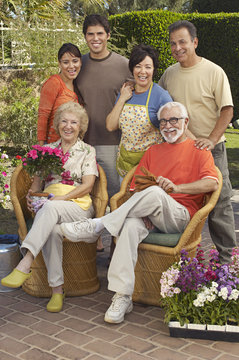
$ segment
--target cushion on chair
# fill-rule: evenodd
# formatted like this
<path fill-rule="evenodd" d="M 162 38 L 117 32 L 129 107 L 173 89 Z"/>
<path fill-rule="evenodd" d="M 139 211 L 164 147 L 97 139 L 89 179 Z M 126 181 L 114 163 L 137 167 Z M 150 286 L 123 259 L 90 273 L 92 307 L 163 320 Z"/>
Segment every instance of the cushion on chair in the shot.
<path fill-rule="evenodd" d="M 155 232 L 151 232 L 142 242 L 144 243 L 156 245 L 166 246 L 170 247 L 174 247 L 177 245 L 182 233 L 175 233 L 171 234 L 165 233 Z"/>

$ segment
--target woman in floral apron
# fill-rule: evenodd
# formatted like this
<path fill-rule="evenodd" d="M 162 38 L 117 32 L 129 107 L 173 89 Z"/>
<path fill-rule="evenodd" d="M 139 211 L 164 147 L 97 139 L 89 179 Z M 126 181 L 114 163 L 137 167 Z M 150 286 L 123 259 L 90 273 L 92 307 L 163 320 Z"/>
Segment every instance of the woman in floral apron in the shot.
<path fill-rule="evenodd" d="M 117 99 L 114 107 L 111 112 L 107 117 L 106 122 L 106 126 L 109 131 L 113 131 L 120 128 L 122 132 L 118 153 L 116 167 L 120 176 L 124 177 L 131 168 L 138 164 L 145 151 L 152 145 L 162 142 L 162 138 L 158 129 L 159 125 L 157 117 L 157 113 L 160 107 L 166 103 L 173 100 L 168 93 L 153 81 L 153 77 L 157 70 L 159 64 L 158 59 L 158 55 L 156 51 L 152 46 L 142 44 L 134 47 L 129 60 L 129 68 L 134 77 L 135 83 L 134 89 L 131 83 L 125 83 L 122 87 Z"/>

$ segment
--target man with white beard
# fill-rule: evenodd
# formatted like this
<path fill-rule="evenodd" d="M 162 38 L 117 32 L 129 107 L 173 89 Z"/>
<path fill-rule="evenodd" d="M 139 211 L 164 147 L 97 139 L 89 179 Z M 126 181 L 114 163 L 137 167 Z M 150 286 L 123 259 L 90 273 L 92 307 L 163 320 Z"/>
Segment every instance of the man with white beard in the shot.
<path fill-rule="evenodd" d="M 132 299 L 135 278 L 134 270 L 137 260 L 137 252 L 138 244 L 149 234 L 149 230 L 155 227 L 165 233 L 176 233 L 183 232 L 194 213 L 203 205 L 204 194 L 216 190 L 218 186 L 218 180 L 213 158 L 210 151 L 197 149 L 194 144 L 194 140 L 187 138 L 185 131 L 188 125 L 188 115 L 186 109 L 182 104 L 175 102 L 169 102 L 160 108 L 158 112 L 159 128 L 166 142 L 152 146 L 146 151 L 137 168 L 135 174 L 143 175 L 141 168 L 143 167 L 156 176 L 155 186 L 151 186 L 139 192 L 135 192 L 127 201 L 116 210 L 102 218 L 88 219 L 72 223 L 62 223 L 61 227 L 63 234 L 72 241 L 83 241 L 94 242 L 105 228 L 109 231 L 111 235 L 117 237 L 116 247 L 110 265 L 108 273 L 108 289 L 115 292 L 112 303 L 106 313 L 104 320 L 110 323 L 121 323 L 124 319 L 125 314 L 131 312 L 133 308 Z M 135 178 L 134 176 L 129 190 L 135 191 Z"/>

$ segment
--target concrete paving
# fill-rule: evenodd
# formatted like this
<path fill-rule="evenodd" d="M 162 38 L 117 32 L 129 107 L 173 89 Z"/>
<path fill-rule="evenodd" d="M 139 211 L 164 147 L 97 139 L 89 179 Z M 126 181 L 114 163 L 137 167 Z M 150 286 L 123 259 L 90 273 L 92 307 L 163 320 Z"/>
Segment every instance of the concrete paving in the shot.
<path fill-rule="evenodd" d="M 157 307 L 135 304 L 133 312 L 126 316 L 125 320 L 122 324 L 116 325 L 106 324 L 103 320 L 104 314 L 110 304 L 112 295 L 107 289 L 107 268 L 110 245 L 110 236 L 105 233 L 104 240 L 105 252 L 98 253 L 97 260 L 98 272 L 101 284 L 100 290 L 96 293 L 87 296 L 66 298 L 63 311 L 57 314 L 48 313 L 45 308 L 48 300 L 43 298 L 36 298 L 29 295 L 20 290 L 0 293 L 0 360 L 14 360 L 18 359 L 31 360 L 64 360 L 68 359 L 77 360 L 105 360 L 109 359 L 128 360 L 145 360 L 149 359 L 172 360 L 232 360 L 239 359 L 239 343 L 205 340 L 174 338 L 169 336 L 168 328 L 163 321 L 164 315 L 163 310 Z M 234 191 L 232 202 L 235 215 L 237 239 L 239 245 L 239 191 Z M 206 223 L 203 232 L 202 247 L 207 253 L 212 245 Z"/>

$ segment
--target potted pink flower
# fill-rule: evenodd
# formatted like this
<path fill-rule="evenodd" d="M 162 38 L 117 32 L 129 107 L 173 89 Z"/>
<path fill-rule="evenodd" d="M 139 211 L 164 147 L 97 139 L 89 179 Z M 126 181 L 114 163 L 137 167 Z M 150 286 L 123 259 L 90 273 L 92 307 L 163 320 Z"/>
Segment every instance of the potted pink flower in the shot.
<path fill-rule="evenodd" d="M 48 146 L 33 145 L 31 150 L 27 153 L 26 157 L 22 159 L 23 165 L 29 174 L 32 176 L 35 174 L 39 176 L 43 179 L 45 179 L 52 173 L 58 174 L 60 175 L 63 171 L 64 159 L 64 155 L 61 149 L 56 148 L 52 148 Z"/>

